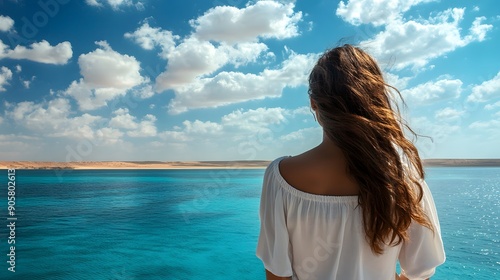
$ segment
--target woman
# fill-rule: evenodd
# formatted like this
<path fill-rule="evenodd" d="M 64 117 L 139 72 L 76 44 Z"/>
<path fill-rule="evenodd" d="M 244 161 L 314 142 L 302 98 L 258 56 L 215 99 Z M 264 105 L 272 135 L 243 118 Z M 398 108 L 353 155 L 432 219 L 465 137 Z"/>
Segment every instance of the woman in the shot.
<path fill-rule="evenodd" d="M 321 56 L 309 77 L 309 91 L 311 107 L 323 129 L 323 141 L 317 147 L 293 157 L 282 157 L 275 160 L 266 169 L 260 207 L 261 228 L 256 254 L 264 263 L 267 279 L 337 279 L 341 280 L 368 279 L 429 279 L 434 273 L 436 267 L 446 260 L 441 238 L 438 218 L 432 196 L 424 180 L 424 173 L 417 149 L 403 134 L 403 126 L 413 133 L 403 122 L 397 110 L 392 110 L 390 94 L 397 90 L 384 82 L 381 71 L 373 58 L 360 49 L 348 44 L 328 51 Z M 399 259 L 402 275 L 396 275 L 396 264 Z"/>

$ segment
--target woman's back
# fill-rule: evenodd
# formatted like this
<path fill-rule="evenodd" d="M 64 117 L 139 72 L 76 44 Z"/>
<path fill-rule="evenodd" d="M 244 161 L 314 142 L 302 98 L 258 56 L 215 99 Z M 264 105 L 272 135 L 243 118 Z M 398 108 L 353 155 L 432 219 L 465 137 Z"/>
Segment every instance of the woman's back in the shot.
<path fill-rule="evenodd" d="M 305 161 L 300 162 L 300 158 L 282 157 L 273 161 L 266 170 L 261 203 L 260 216 L 262 224 L 257 251 L 257 256 L 264 262 L 266 269 L 275 275 L 294 279 L 345 279 L 360 280 L 365 279 L 382 280 L 395 279 L 396 261 L 400 259 L 401 265 L 409 276 L 426 278 L 432 275 L 434 267 L 443 262 L 444 258 L 438 224 L 436 224 L 437 234 L 418 224 L 414 224 L 410 227 L 411 235 L 411 243 L 401 243 L 396 246 L 384 246 L 384 254 L 375 254 L 367 241 L 363 226 L 363 215 L 358 203 L 358 195 L 334 195 L 316 194 L 296 188 L 289 183 L 280 171 L 282 163 L 288 163 L 284 169 L 295 178 L 300 178 L 300 175 L 312 178 L 316 177 L 308 169 L 312 166 Z M 427 214 L 432 221 L 437 221 L 437 216 L 432 198 L 425 184 L 422 203 Z M 293 170 L 302 164 L 307 164 L 304 172 Z M 420 250 L 421 254 L 412 255 Z"/>
<path fill-rule="evenodd" d="M 318 122 L 323 127 L 323 142 L 318 146 L 294 158 L 281 158 L 273 161 L 266 171 L 260 208 L 261 228 L 257 253 L 271 274 L 298 279 L 393 279 L 398 257 L 403 270 L 402 274 L 410 278 L 423 279 L 433 275 L 435 267 L 443 262 L 445 258 L 436 211 L 430 192 L 424 180 L 424 171 L 418 151 L 414 144 L 406 138 L 405 132 L 413 132 L 393 107 L 397 102 L 392 99 L 392 93 L 399 91 L 385 83 L 382 73 L 375 60 L 361 49 L 346 45 L 324 52 L 309 75 L 309 94 L 311 107 Z"/>
<path fill-rule="evenodd" d="M 357 195 L 359 191 L 359 187 L 356 181 L 347 173 L 345 159 L 340 150 L 333 145 L 329 147 L 325 147 L 321 145 L 317 147 L 297 156 L 285 158 L 280 162 L 279 169 L 281 174 L 286 181 L 295 188 L 308 193 L 321 195 L 340 196 Z"/>

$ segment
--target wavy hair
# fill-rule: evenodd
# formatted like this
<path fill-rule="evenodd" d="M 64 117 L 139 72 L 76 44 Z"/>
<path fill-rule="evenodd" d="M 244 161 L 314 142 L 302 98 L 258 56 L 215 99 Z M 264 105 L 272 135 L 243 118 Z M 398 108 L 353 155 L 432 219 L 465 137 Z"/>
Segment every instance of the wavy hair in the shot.
<path fill-rule="evenodd" d="M 433 230 L 431 225 L 420 204 L 423 195 L 422 184 L 424 177 L 424 172 L 418 151 L 412 142 L 405 137 L 403 127 L 416 136 L 417 135 L 402 118 L 396 102 L 391 105 L 392 92 L 396 92 L 404 104 L 402 96 L 396 88 L 385 83 L 381 70 L 373 58 L 359 48 L 347 44 L 327 51 L 321 56 L 309 76 L 309 96 L 315 104 L 318 121 L 322 126 L 325 133 L 342 151 L 346 159 L 347 173 L 355 179 L 359 186 L 359 204 L 362 209 L 365 234 L 373 252 L 380 255 L 383 251 L 383 244 L 396 245 L 408 239 L 407 231 L 412 220 Z"/>

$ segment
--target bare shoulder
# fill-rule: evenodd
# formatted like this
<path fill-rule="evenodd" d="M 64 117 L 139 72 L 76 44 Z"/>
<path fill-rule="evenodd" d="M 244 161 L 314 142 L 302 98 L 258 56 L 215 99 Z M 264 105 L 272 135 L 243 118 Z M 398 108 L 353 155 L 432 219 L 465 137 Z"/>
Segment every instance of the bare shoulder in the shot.
<path fill-rule="evenodd" d="M 279 170 L 282 176 L 287 179 L 293 180 L 297 178 L 303 177 L 310 174 L 310 168 L 308 168 L 309 164 L 314 163 L 314 158 L 308 152 L 295 156 L 287 157 L 283 159 L 279 162 Z"/>
<path fill-rule="evenodd" d="M 299 190 L 313 194 L 326 195 L 355 195 L 359 192 L 356 182 L 345 173 L 345 166 L 342 160 L 329 155 L 325 155 L 313 150 L 311 150 L 293 157 L 288 157 L 281 160 L 278 167 L 281 175 L 288 184 Z"/>

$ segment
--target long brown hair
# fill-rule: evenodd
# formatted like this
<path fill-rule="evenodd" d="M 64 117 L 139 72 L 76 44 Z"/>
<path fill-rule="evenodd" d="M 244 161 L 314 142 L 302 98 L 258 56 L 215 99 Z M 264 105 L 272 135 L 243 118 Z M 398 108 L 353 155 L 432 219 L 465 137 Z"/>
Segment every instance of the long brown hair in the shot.
<path fill-rule="evenodd" d="M 423 194 L 421 183 L 425 176 L 418 150 L 404 135 L 403 127 L 416 136 L 414 131 L 403 120 L 396 102 L 391 98 L 394 91 L 403 100 L 401 95 L 397 89 L 385 83 L 380 69 L 374 59 L 361 49 L 347 44 L 325 52 L 319 59 L 309 77 L 309 94 L 317 108 L 318 119 L 326 134 L 343 152 L 347 162 L 347 171 L 359 184 L 359 204 L 362 209 L 365 234 L 372 249 L 377 255 L 382 253 L 384 244 L 398 244 L 408 239 L 407 230 L 413 220 L 431 229 L 432 227 L 420 204 Z"/>

